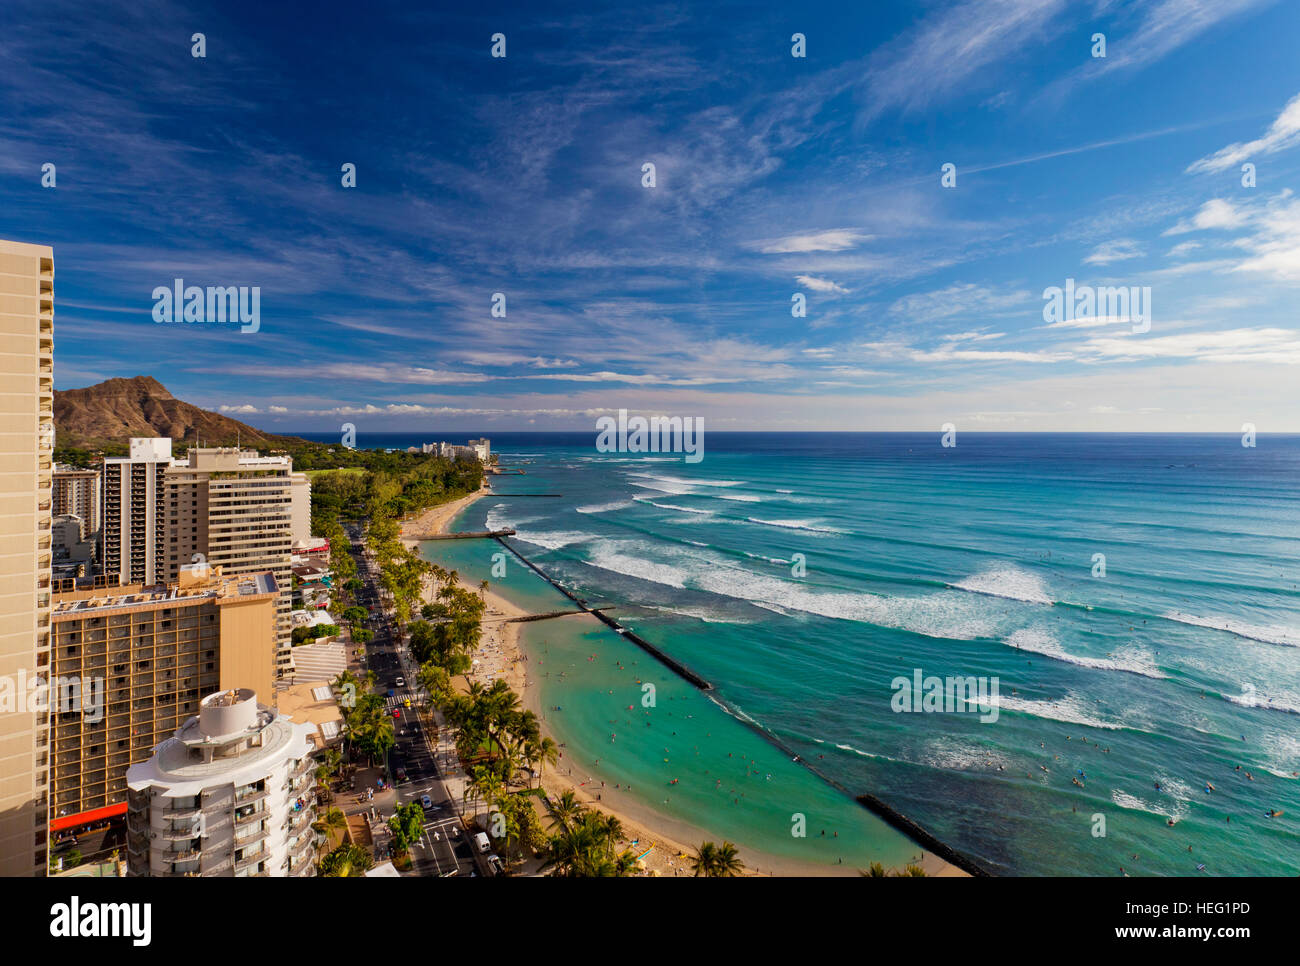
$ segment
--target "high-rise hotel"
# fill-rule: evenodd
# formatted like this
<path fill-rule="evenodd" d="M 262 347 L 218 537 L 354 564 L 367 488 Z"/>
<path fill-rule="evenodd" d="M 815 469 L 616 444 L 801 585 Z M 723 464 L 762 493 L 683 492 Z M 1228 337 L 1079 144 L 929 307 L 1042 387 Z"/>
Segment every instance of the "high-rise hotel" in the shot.
<path fill-rule="evenodd" d="M 103 565 L 106 576 L 123 584 L 155 584 L 166 580 L 167 518 L 165 508 L 165 472 L 172 462 L 171 438 L 130 438 L 129 457 L 105 458 L 103 468 Z"/>
<path fill-rule="evenodd" d="M 53 412 L 53 256 L 51 247 L 0 240 L 0 677 L 7 679 L 12 697 L 34 678 L 48 675 L 50 656 L 52 536 Z M 48 711 L 29 711 L 26 700 L 0 710 L 0 876 L 28 876 L 45 873 L 48 842 L 49 726 Z"/>
<path fill-rule="evenodd" d="M 53 669 L 61 688 L 74 681 L 83 697 L 76 708 L 55 707 L 51 721 L 55 761 L 52 783 L 51 829 L 55 834 L 126 814 L 126 768 L 149 758 L 155 748 L 199 710 L 200 697 L 217 690 L 250 686 L 273 695 L 276 608 L 280 594 L 270 573 L 228 576 L 218 567 L 183 567 L 175 585 L 136 585 L 67 591 L 55 594 Z"/>
<path fill-rule="evenodd" d="M 277 676 L 292 672 L 291 633 L 291 563 L 295 520 L 309 519 L 309 485 L 301 474 L 294 474 L 289 456 L 260 456 L 256 451 L 230 447 L 189 447 L 182 458 L 174 458 L 171 438 L 130 438 L 130 456 L 104 460 L 102 544 L 105 573 L 109 584 L 152 585 L 178 581 L 182 568 L 193 565 L 219 566 L 229 576 L 272 572 L 281 595 L 277 605 L 274 662 Z"/>
<path fill-rule="evenodd" d="M 161 579 L 175 580 L 182 567 L 201 562 L 222 567 L 227 576 L 271 571 L 279 588 L 275 665 L 278 676 L 292 671 L 291 635 L 292 581 L 290 572 L 293 540 L 293 470 L 290 456 L 260 456 L 256 451 L 224 446 L 220 448 L 189 448 L 185 459 L 174 460 L 165 472 L 165 517 L 166 557 Z"/>

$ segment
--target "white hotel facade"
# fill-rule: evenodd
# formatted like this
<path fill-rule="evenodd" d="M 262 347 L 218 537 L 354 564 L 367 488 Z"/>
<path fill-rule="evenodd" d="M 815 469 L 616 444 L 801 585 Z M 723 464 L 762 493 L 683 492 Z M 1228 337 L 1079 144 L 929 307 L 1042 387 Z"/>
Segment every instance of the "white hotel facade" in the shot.
<path fill-rule="evenodd" d="M 273 877 L 314 875 L 316 797 L 311 724 L 299 724 L 258 703 L 254 690 L 240 689 L 211 694 L 201 701 L 199 716 L 190 718 L 172 737 L 158 746 L 150 759 L 128 768 L 128 862 L 131 876 Z"/>

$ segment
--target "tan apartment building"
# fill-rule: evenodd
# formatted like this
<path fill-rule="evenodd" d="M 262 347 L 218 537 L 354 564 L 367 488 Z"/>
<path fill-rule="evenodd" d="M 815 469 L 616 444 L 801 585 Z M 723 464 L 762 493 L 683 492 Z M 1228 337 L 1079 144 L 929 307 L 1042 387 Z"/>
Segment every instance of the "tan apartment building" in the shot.
<path fill-rule="evenodd" d="M 174 587 L 136 585 L 56 593 L 54 600 L 53 627 L 52 725 L 53 757 L 51 828 L 55 833 L 126 814 L 128 766 L 144 761 L 190 717 L 198 713 L 202 696 L 218 690 L 249 687 L 273 694 L 277 585 L 272 574 L 225 575 L 220 568 L 183 568 Z"/>
<path fill-rule="evenodd" d="M 52 503 L 54 515 L 74 515 L 82 519 L 86 536 L 97 533 L 100 528 L 101 498 L 101 470 L 85 469 L 56 464 L 53 475 Z"/>
<path fill-rule="evenodd" d="M 311 479 L 304 473 L 296 472 L 291 475 L 291 540 L 296 545 L 311 541 Z"/>
<path fill-rule="evenodd" d="M 293 500 L 292 461 L 288 456 L 259 456 L 256 451 L 224 448 L 189 448 L 186 459 L 174 461 L 166 473 L 167 550 L 166 571 L 169 580 L 184 566 L 197 562 L 220 567 L 229 575 L 270 571 L 278 583 L 282 597 L 278 604 L 275 661 L 277 675 L 292 671 L 291 634 L 292 587 L 291 574 Z M 259 693 L 273 693 L 258 686 Z"/>
<path fill-rule="evenodd" d="M 0 676 L 15 684 L 45 673 L 49 663 L 51 598 L 51 500 L 54 436 L 53 411 L 53 256 L 51 247 L 0 240 Z M 49 715 L 24 702 L 0 711 L 0 876 L 44 875 L 47 859 Z"/>
<path fill-rule="evenodd" d="M 165 471 L 172 462 L 171 439 L 147 438 L 130 438 L 129 457 L 105 458 L 103 468 L 102 557 L 104 573 L 121 584 L 154 584 L 163 582 L 168 577 L 166 553 Z"/>

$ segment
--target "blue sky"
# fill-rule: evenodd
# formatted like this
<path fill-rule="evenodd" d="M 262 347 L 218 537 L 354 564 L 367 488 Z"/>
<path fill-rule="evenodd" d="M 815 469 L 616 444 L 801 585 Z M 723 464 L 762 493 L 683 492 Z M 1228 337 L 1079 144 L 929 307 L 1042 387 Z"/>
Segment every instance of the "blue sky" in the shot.
<path fill-rule="evenodd" d="M 474 3 L 472 12 L 417 11 L 398 3 L 296 5 L 135 3 L 120 9 L 19 0 L 0 12 L 0 237 L 54 245 L 56 261 L 56 385 L 70 389 L 114 376 L 154 375 L 180 397 L 275 430 L 330 430 L 349 420 L 362 432 L 593 428 L 596 415 L 618 409 L 701 417 L 711 429 L 1043 430 L 1300 431 L 1298 295 L 1300 270 L 1300 5 L 1256 0 L 818 4 L 602 5 L 598 14 L 555 5 Z M 260 286 L 261 328 L 154 323 L 152 291 L 179 276 L 188 284 Z M 1126 319 L 1048 326 L 1042 291 L 1066 282 L 1151 288 L 1151 329 L 1138 334 Z M 340 186 L 343 163 L 357 165 L 357 188 Z M 206 34 L 206 58 L 190 56 L 193 32 Z M 44 163 L 57 165 L 57 188 L 40 186 Z M 506 294 L 506 318 L 491 317 L 492 293 Z M 791 57 L 793 33 L 807 35 L 807 57 Z M 1107 57 L 1091 57 L 1093 33 L 1106 34 Z M 807 317 L 791 317 L 793 293 L 807 296 Z M 943 164 L 957 165 L 956 188 L 940 185 Z M 495 32 L 506 34 L 506 58 L 489 54 Z M 643 163 L 656 165 L 656 187 L 642 187 Z M 1256 165 L 1256 187 L 1241 185 L 1244 162 Z"/>

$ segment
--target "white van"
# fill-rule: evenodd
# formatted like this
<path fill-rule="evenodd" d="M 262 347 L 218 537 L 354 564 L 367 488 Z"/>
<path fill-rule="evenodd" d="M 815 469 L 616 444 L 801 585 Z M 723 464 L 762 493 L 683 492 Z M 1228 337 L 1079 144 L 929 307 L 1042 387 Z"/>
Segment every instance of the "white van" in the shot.
<path fill-rule="evenodd" d="M 489 838 L 485 832 L 480 832 L 475 835 L 474 840 L 476 847 L 480 853 L 488 853 L 491 849 L 491 843 Z"/>

